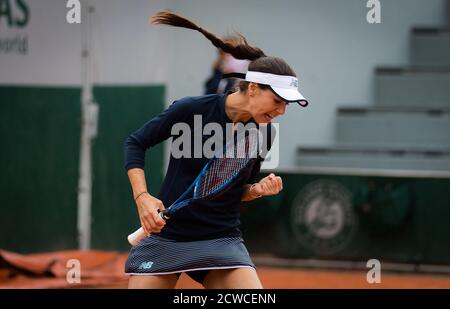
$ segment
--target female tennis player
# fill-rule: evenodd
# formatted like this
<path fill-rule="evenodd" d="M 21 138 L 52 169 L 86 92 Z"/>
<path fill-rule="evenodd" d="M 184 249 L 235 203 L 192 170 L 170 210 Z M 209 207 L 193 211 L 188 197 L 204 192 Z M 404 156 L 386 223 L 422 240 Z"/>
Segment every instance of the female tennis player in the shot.
<path fill-rule="evenodd" d="M 200 116 L 203 126 L 214 123 L 219 125 L 225 132 L 227 124 L 251 124 L 271 126 L 271 121 L 278 116 L 283 115 L 288 104 L 294 101 L 305 107 L 308 103 L 298 89 L 298 83 L 295 73 L 283 59 L 266 56 L 261 49 L 249 45 L 243 35 L 240 42 L 224 42 L 216 36 L 185 18 L 169 12 L 160 12 L 153 16 L 153 23 L 186 28 L 199 31 L 216 47 L 238 59 L 246 59 L 251 61 L 244 80 L 240 81 L 236 92 L 184 98 L 174 102 L 162 113 L 149 121 L 126 139 L 124 147 L 126 168 L 137 207 L 141 224 L 147 236 L 131 249 L 126 264 L 126 273 L 130 275 L 129 288 L 174 288 L 181 273 L 185 273 L 206 288 L 262 288 L 256 269 L 244 245 L 239 228 L 240 222 L 240 204 L 260 197 L 278 194 L 282 189 L 282 178 L 272 174 L 255 183 L 262 159 L 241 180 L 219 197 L 209 201 L 195 202 L 175 212 L 167 222 L 158 213 L 169 206 L 189 187 L 209 159 L 174 155 L 172 150 L 167 172 L 158 196 L 154 197 L 148 193 L 144 170 L 145 150 L 171 137 L 180 137 L 171 131 L 176 124 L 185 123 L 191 130 L 193 143 L 195 138 L 200 138 L 200 143 L 205 143 L 208 137 L 194 131 L 194 120 Z M 274 138 L 268 134 L 268 144 Z"/>

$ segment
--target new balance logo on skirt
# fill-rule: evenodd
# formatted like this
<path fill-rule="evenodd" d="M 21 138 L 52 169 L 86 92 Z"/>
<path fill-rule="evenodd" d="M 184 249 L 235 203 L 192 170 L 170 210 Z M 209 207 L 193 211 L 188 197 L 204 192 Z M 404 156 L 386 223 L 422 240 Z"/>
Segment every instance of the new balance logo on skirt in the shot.
<path fill-rule="evenodd" d="M 139 267 L 139 269 L 144 270 L 150 269 L 152 267 L 153 263 L 154 262 L 143 262 Z"/>

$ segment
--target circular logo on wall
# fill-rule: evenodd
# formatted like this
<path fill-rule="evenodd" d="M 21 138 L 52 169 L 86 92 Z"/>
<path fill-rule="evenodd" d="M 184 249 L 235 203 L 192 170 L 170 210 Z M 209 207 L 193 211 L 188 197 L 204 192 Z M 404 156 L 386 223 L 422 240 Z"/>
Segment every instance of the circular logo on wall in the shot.
<path fill-rule="evenodd" d="M 357 228 L 357 218 L 353 210 L 351 200 L 351 193 L 342 185 L 335 181 L 329 180 L 318 180 L 309 184 L 299 192 L 293 203 L 291 211 L 291 224 L 295 238 L 302 245 L 316 254 L 323 255 L 327 255 L 335 253 L 345 248 L 348 243 L 352 240 Z"/>

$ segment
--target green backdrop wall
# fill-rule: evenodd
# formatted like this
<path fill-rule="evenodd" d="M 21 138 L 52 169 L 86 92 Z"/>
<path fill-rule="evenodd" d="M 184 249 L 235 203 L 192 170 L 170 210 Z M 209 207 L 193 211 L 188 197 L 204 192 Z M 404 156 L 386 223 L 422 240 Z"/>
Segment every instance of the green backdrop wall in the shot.
<path fill-rule="evenodd" d="M 450 217 L 450 177 L 444 178 L 430 176 L 412 177 L 385 176 L 348 174 L 344 175 L 294 171 L 274 171 L 283 178 L 283 190 L 278 196 L 262 198 L 250 204 L 242 210 L 242 229 L 249 251 L 254 253 L 275 254 L 282 257 L 365 261 L 374 258 L 384 261 L 419 264 L 450 264 L 450 225 L 448 221 Z"/>
<path fill-rule="evenodd" d="M 0 248 L 20 252 L 32 252 L 78 248 L 77 223 L 77 195 L 81 125 L 80 100 L 81 91 L 79 88 L 6 86 L 0 86 L 0 125 L 2 174 L 0 178 Z M 164 109 L 164 86 L 96 86 L 93 92 L 100 109 L 99 118 L 98 135 L 93 144 L 93 192 L 92 215 L 92 247 L 100 249 L 129 249 L 126 239 L 127 233 L 135 229 L 139 223 L 132 199 L 131 191 L 123 165 L 123 142 L 128 135 Z M 147 153 L 147 163 L 146 170 L 151 192 L 157 193 L 162 177 L 163 155 L 163 146 L 159 145 Z"/>

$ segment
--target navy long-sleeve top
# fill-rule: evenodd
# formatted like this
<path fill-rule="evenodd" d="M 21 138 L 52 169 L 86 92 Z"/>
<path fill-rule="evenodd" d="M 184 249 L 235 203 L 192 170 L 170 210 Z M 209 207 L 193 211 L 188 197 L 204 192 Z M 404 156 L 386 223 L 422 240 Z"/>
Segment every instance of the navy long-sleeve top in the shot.
<path fill-rule="evenodd" d="M 187 97 L 174 102 L 163 112 L 143 125 L 140 129 L 130 135 L 126 140 L 124 145 L 125 163 L 125 169 L 144 168 L 145 150 L 173 136 L 173 141 L 181 136 L 182 132 L 171 133 L 173 125 L 181 122 L 185 123 L 190 127 L 192 134 L 191 138 L 202 135 L 202 144 L 212 135 L 204 135 L 202 128 L 194 127 L 194 116 L 202 118 L 203 126 L 208 123 L 218 123 L 222 128 L 224 133 L 226 124 L 232 122 L 225 113 L 225 100 L 228 94 L 216 94 L 194 97 Z M 172 215 L 159 235 L 166 238 L 181 241 L 209 239 L 221 237 L 241 236 L 239 228 L 240 222 L 240 210 L 241 200 L 244 190 L 244 184 L 253 182 L 260 170 L 261 159 L 254 165 L 253 170 L 243 177 L 241 181 L 216 199 L 209 201 L 197 201 L 177 211 Z M 209 159 L 188 157 L 175 158 L 171 150 L 170 159 L 167 172 L 159 192 L 158 197 L 167 208 L 190 186 Z M 273 139 L 274 132 L 269 134 L 269 149 Z M 195 149 L 191 149 L 193 155 Z"/>

